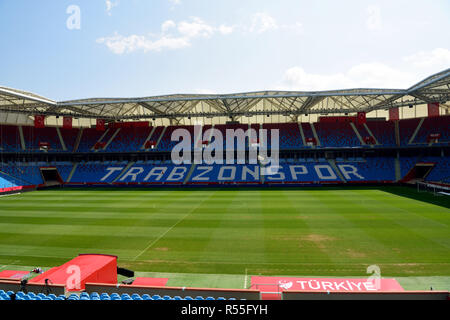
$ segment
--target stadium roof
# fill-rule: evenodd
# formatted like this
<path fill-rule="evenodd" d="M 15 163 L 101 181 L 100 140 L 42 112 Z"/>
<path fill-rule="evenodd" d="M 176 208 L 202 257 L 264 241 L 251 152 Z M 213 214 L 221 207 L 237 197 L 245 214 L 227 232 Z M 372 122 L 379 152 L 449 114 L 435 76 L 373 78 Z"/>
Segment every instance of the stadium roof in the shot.
<path fill-rule="evenodd" d="M 440 102 L 443 107 L 450 108 L 446 103 L 450 100 L 450 68 L 431 76 L 416 84 L 408 89 L 353 89 L 326 91 L 267 91 L 216 95 L 182 94 L 136 98 L 96 98 L 57 102 L 29 92 L 4 87 L 0 87 L 0 112 L 20 113 L 29 115 L 68 116 L 79 118 L 100 118 L 111 121 L 120 120 L 134 120 L 157 118 L 165 118 L 177 121 L 183 118 L 193 117 L 228 117 L 233 120 L 243 116 L 270 115 L 298 116 L 304 114 L 317 114 L 367 112 L 404 106 L 417 105 L 435 102 Z"/>

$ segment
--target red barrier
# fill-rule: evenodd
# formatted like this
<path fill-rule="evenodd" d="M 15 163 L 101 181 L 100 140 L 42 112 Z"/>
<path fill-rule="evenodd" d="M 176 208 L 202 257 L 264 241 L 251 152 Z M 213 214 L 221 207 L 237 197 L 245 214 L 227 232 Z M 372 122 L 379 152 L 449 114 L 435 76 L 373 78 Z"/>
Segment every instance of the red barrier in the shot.
<path fill-rule="evenodd" d="M 76 291 L 85 290 L 85 282 L 92 282 L 113 284 L 117 284 L 117 257 L 111 255 L 89 254 L 82 254 L 61 266 L 53 268 L 29 281 L 29 283 L 36 284 L 45 284 L 46 280 L 51 284 L 65 285 L 68 291 Z"/>

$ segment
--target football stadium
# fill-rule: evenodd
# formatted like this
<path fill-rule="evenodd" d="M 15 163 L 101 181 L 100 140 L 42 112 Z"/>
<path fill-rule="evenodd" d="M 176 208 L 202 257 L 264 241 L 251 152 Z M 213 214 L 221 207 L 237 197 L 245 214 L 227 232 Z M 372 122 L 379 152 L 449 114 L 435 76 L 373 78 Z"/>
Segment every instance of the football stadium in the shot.
<path fill-rule="evenodd" d="M 450 275 L 450 69 L 446 69 L 404 89 L 349 89 L 326 91 L 269 91 L 228 94 L 185 94 L 131 98 L 99 98 L 59 101 L 17 89 L 0 86 L 0 300 L 268 300 L 351 299 L 449 299 Z"/>

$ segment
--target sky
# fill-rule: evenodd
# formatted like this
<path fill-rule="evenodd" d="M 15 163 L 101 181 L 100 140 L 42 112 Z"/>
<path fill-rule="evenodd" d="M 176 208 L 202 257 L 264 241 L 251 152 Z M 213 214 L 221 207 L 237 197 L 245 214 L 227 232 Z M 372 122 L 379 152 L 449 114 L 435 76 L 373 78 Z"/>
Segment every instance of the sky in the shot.
<path fill-rule="evenodd" d="M 0 0 L 0 85 L 33 92 L 57 101 L 99 97 L 141 97 L 180 93 L 203 94 L 219 94 L 269 90 L 309 91 L 354 88 L 407 88 L 429 76 L 450 67 L 450 2 L 446 0 L 391 0 L 387 1 L 343 0 L 318 0 L 312 1 L 290 0 L 41 0 Z"/>

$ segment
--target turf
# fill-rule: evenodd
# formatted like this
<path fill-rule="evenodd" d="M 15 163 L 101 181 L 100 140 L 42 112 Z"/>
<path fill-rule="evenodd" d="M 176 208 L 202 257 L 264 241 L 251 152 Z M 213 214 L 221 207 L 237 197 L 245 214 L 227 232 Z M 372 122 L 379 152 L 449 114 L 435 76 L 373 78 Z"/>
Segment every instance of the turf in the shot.
<path fill-rule="evenodd" d="M 271 275 L 324 276 L 367 276 L 366 269 L 369 265 L 379 265 L 383 277 L 431 277 L 449 279 L 450 273 L 450 205 L 448 198 L 435 196 L 404 187 L 354 188 L 253 189 L 71 189 L 38 191 L 0 198 L 0 269 L 16 266 L 34 266 L 49 267 L 62 264 L 80 253 L 101 253 L 118 255 L 120 266 L 143 272 L 179 274 L 179 279 L 187 280 L 192 273 L 193 285 L 222 286 L 227 283 L 240 287 L 245 286 L 245 275 L 256 274 Z"/>

